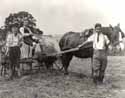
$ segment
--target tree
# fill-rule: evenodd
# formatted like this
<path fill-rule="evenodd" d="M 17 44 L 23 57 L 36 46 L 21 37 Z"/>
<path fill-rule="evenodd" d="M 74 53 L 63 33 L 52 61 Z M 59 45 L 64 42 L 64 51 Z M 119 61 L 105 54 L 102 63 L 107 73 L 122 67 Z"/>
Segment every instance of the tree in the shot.
<path fill-rule="evenodd" d="M 32 16 L 33 15 L 29 13 L 24 11 L 20 11 L 22 12 L 15 13 L 11 13 L 5 20 L 5 27 L 9 28 L 11 25 L 12 24 L 16 23 L 20 26 L 19 27 L 23 25 L 24 20 L 27 20 L 28 22 L 28 26 L 32 28 L 35 28 L 36 24 L 36 19 Z"/>
<path fill-rule="evenodd" d="M 39 28 L 36 28 L 36 19 L 32 16 L 33 15 L 29 13 L 24 11 L 19 11 L 21 12 L 14 13 L 10 13 L 8 17 L 5 18 L 4 27 L 3 25 L 0 29 L 0 36 L 2 36 L 2 40 L 5 40 L 6 38 L 6 36 L 9 30 L 10 30 L 10 26 L 15 23 L 18 24 L 18 28 L 20 28 L 23 24 L 23 23 L 25 20 L 28 21 L 28 25 L 32 32 L 38 34 L 43 34 L 43 30 L 42 32 Z"/>

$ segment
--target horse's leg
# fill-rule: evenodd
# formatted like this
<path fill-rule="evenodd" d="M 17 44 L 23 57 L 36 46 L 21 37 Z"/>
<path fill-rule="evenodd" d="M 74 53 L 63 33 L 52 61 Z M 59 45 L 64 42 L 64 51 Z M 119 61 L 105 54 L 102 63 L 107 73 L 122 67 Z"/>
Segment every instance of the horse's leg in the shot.
<path fill-rule="evenodd" d="M 45 62 L 46 69 L 49 70 L 50 66 L 51 65 L 47 62 Z"/>
<path fill-rule="evenodd" d="M 15 63 L 13 66 L 13 73 L 14 77 L 18 75 L 17 74 Z"/>
<path fill-rule="evenodd" d="M 4 73 L 4 65 L 2 63 L 1 73 L 1 77 Z"/>
<path fill-rule="evenodd" d="M 91 77 L 93 77 L 93 58 L 91 56 L 91 68 L 92 72 L 91 73 Z"/>
<path fill-rule="evenodd" d="M 10 79 L 13 79 L 14 73 L 13 66 L 12 62 L 10 65 Z"/>
<path fill-rule="evenodd" d="M 68 68 L 71 60 L 73 56 L 72 54 L 63 54 L 62 57 L 62 62 L 64 69 L 64 74 L 67 75 L 68 75 Z"/>
<path fill-rule="evenodd" d="M 35 52 L 35 48 L 33 48 L 32 51 L 32 58 L 34 56 Z"/>
<path fill-rule="evenodd" d="M 54 63 L 58 69 L 58 70 L 62 71 L 63 70 L 63 66 L 62 61 L 60 56 L 58 57 L 57 58 L 57 59 L 55 63 Z"/>
<path fill-rule="evenodd" d="M 63 66 L 61 66 L 58 64 L 56 63 L 58 62 L 54 62 L 53 66 L 54 64 L 58 70 L 62 71 L 63 70 Z"/>
<path fill-rule="evenodd" d="M 28 64 L 30 68 L 30 73 L 32 73 L 32 62 L 29 62 Z"/>
<path fill-rule="evenodd" d="M 5 64 L 3 68 L 3 75 L 5 76 L 7 73 L 7 64 Z"/>

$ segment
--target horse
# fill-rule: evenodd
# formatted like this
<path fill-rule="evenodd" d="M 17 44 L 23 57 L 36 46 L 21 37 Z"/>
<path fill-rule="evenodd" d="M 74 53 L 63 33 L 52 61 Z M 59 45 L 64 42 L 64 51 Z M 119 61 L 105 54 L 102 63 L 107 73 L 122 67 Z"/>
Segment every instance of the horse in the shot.
<path fill-rule="evenodd" d="M 59 42 L 59 44 L 61 51 L 67 50 L 70 49 L 75 48 L 82 43 L 89 37 L 93 34 L 93 29 L 88 29 L 86 30 L 82 31 L 84 32 L 68 32 L 64 34 L 61 38 Z M 68 69 L 71 59 L 72 61 L 73 56 L 80 58 L 92 58 L 93 54 L 93 44 L 94 43 L 90 42 L 88 43 L 83 47 L 80 48 L 80 50 L 76 51 L 63 54 L 62 54 L 61 58 L 63 67 L 64 69 L 64 73 L 67 74 L 68 74 Z M 111 27 L 102 27 L 102 33 L 104 33 L 109 39 L 113 47 L 121 46 L 120 45 L 121 41 L 119 41 L 119 37 L 118 36 L 121 29 L 120 30 L 120 26 L 119 28 L 118 26 L 119 30 L 117 29 L 116 31 L 116 28 L 109 26 Z"/>

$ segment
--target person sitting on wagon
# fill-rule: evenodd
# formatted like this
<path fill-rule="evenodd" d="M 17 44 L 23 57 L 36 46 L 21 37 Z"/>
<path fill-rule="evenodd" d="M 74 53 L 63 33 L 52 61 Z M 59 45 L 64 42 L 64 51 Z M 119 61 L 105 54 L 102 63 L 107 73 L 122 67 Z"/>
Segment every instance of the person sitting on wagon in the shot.
<path fill-rule="evenodd" d="M 36 38 L 33 34 L 28 26 L 28 22 L 29 21 L 25 20 L 22 27 L 20 27 L 19 31 L 21 32 L 23 39 L 24 43 L 30 46 L 34 46 L 32 47 L 35 48 L 36 44 L 39 43 L 39 39 Z"/>

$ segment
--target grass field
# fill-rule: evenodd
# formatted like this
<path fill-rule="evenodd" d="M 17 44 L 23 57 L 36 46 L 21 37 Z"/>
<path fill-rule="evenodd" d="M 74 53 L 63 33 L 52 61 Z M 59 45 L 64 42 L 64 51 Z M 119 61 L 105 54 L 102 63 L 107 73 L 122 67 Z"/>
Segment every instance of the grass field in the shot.
<path fill-rule="evenodd" d="M 62 72 L 58 71 L 47 71 L 43 68 L 40 72 L 35 73 L 37 74 L 23 76 L 19 79 L 15 79 L 10 81 L 7 81 L 2 78 L 0 80 L 0 98 L 125 98 L 125 57 L 123 56 L 111 57 L 111 56 L 107 58 L 109 59 L 108 66 L 106 72 L 105 81 L 104 79 L 104 84 L 100 86 L 95 86 L 92 81 L 91 76 L 91 64 L 90 59 L 83 59 L 73 58 L 73 59 L 70 65 L 69 70 L 70 74 L 68 76 L 64 76 Z"/>

